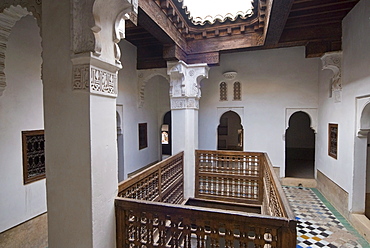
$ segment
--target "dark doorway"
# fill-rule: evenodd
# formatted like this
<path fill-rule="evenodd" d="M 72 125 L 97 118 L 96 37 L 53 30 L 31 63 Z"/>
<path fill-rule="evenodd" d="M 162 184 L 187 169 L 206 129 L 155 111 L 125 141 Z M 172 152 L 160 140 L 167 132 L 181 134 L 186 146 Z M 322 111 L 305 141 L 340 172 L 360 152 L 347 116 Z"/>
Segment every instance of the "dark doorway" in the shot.
<path fill-rule="evenodd" d="M 217 150 L 232 150 L 243 151 L 243 128 L 241 124 L 241 120 L 240 116 L 236 113 L 232 111 L 228 111 L 221 116 L 220 121 L 218 128 L 218 139 Z"/>
<path fill-rule="evenodd" d="M 162 153 L 162 157 L 172 156 L 172 144 L 171 125 L 171 111 L 168 111 L 165 115 L 163 119 L 163 123 L 161 127 L 161 137 Z"/>
<path fill-rule="evenodd" d="M 305 112 L 300 111 L 295 113 L 290 117 L 289 122 L 289 127 L 286 132 L 285 154 L 286 158 L 285 177 L 309 178 L 314 178 L 314 168 L 315 146 L 315 135 L 314 131 L 311 127 L 311 122 L 310 117 Z"/>

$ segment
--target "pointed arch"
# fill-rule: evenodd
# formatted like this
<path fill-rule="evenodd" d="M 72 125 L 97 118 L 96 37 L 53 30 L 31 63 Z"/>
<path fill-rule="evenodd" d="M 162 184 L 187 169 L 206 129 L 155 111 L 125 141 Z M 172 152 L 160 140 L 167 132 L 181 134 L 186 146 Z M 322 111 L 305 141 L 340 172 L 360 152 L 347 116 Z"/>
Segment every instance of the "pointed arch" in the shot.
<path fill-rule="evenodd" d="M 13 27 L 16 23 L 18 21 L 23 17 L 29 15 L 33 15 L 36 19 L 41 32 L 41 10 L 30 4 L 23 3 L 23 6 L 19 5 L 10 5 L 7 7 L 1 6 L 0 10 L 2 10 L 0 14 L 0 95 L 1 97 L 6 87 L 5 62 L 5 55 L 6 53 L 8 40 Z"/>

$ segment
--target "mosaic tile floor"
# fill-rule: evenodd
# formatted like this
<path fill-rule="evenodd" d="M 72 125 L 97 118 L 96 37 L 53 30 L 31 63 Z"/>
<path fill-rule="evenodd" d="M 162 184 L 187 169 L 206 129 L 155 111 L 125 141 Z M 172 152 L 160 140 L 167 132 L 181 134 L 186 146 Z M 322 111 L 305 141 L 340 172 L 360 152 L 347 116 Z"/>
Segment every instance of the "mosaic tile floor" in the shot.
<path fill-rule="evenodd" d="M 349 224 L 320 193 L 317 189 L 302 188 L 294 187 L 284 187 L 285 192 L 298 221 L 297 230 L 297 248 L 370 248 L 370 246 Z"/>

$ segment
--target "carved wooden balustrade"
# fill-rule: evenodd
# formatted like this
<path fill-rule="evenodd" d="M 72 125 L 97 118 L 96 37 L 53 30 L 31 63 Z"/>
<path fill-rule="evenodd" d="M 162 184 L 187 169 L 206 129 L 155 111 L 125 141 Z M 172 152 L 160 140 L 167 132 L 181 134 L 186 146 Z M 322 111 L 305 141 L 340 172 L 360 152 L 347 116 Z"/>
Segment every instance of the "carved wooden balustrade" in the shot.
<path fill-rule="evenodd" d="M 184 201 L 183 190 L 183 152 L 170 157 L 152 166 L 119 184 L 119 197 L 136 199 L 169 203 L 178 204 Z"/>
<path fill-rule="evenodd" d="M 296 248 L 296 221 L 266 154 L 262 153 L 234 152 L 230 151 L 196 151 L 196 186 L 195 199 L 206 201 L 210 204 L 206 207 L 178 204 L 183 201 L 183 195 L 176 190 L 183 187 L 182 166 L 182 154 L 176 155 L 153 166 L 121 184 L 119 196 L 116 200 L 117 247 L 204 247 L 289 248 Z M 222 204 L 237 205 L 238 209 L 217 209 L 213 206 L 221 206 Z M 256 208 L 257 205 L 261 214 L 248 212 L 248 208 Z M 163 180 L 162 173 L 168 173 L 167 180 Z"/>

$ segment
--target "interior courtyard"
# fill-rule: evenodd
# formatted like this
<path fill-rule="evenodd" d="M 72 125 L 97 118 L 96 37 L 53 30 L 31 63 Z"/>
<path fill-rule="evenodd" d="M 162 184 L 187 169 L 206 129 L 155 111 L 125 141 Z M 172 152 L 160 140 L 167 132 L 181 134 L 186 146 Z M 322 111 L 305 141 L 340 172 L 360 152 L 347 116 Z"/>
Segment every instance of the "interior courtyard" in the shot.
<path fill-rule="evenodd" d="M 196 150 L 254 152 L 266 153 L 296 216 L 300 217 L 313 209 L 301 207 L 308 198 L 317 200 L 339 220 L 338 230 L 348 229 L 352 236 L 343 236 L 358 243 L 343 247 L 367 247 L 370 236 L 370 0 L 253 0 L 250 9 L 230 14 L 195 18 L 185 2 L 178 0 L 13 0 L 0 2 L 0 159 L 0 247 L 117 247 L 115 202 L 121 183 L 169 157 L 184 151 L 184 198 L 194 197 L 196 179 Z M 25 237 L 21 246 L 11 245 L 8 237 Z M 341 247 L 338 237 L 319 247 Z M 298 246 L 306 247 L 298 237 Z"/>

